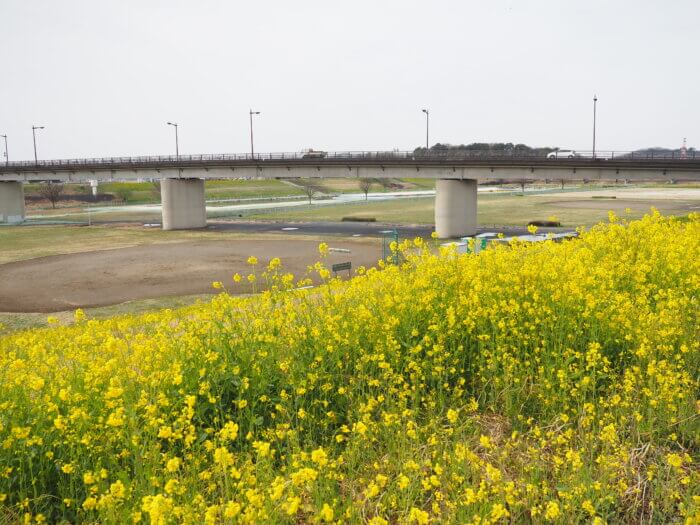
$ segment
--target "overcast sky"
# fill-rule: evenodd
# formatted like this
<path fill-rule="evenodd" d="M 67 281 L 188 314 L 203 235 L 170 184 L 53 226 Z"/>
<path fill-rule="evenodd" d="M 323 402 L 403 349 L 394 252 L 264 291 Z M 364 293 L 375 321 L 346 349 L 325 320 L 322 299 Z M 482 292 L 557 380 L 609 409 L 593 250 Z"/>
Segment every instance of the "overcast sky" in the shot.
<path fill-rule="evenodd" d="M 298 151 L 303 148 L 334 150 L 412 149 L 425 143 L 425 117 L 420 108 L 430 108 L 430 143 L 510 142 L 591 149 L 593 93 L 599 95 L 597 148 L 624 150 L 650 146 L 679 147 L 685 135 L 690 146 L 700 145 L 700 69 L 698 65 L 700 3 L 696 0 L 646 0 L 524 1 L 510 0 L 468 1 L 356 1 L 71 0 L 0 0 L 0 134 L 8 134 L 10 160 L 33 158 L 31 125 L 44 125 L 37 138 L 39 158 L 164 154 L 174 152 L 173 128 L 165 125 L 168 120 L 180 123 L 180 154 L 249 151 L 248 108 L 261 111 L 254 123 L 256 152 Z"/>

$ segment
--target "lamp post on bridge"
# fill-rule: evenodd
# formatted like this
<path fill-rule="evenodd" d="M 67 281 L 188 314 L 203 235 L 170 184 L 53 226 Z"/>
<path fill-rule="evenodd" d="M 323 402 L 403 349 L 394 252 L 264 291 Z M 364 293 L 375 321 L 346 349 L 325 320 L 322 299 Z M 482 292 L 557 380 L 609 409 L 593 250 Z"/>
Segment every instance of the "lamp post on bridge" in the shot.
<path fill-rule="evenodd" d="M 253 128 L 253 115 L 260 115 L 260 111 L 254 111 L 251 109 L 249 109 L 250 129 L 250 134 L 251 154 L 251 158 L 254 158 L 254 149 Z"/>
<path fill-rule="evenodd" d="M 179 150 L 178 129 L 178 124 L 176 123 L 171 122 L 167 122 L 167 125 L 170 125 L 174 127 L 175 131 L 175 135 L 176 155 L 176 160 L 179 161 Z"/>
<path fill-rule="evenodd" d="M 598 100 L 596 95 L 594 95 L 593 100 L 593 133 L 592 156 L 594 160 L 596 157 L 596 112 L 597 100 Z"/>
<path fill-rule="evenodd" d="M 38 164 L 37 149 L 36 142 L 36 131 L 37 129 L 42 130 L 44 129 L 44 126 L 34 126 L 33 124 L 32 128 L 33 136 L 33 144 L 34 150 L 35 164 L 39 165 Z"/>
<path fill-rule="evenodd" d="M 7 136 L 6 134 L 4 135 L 0 135 L 1 138 L 2 136 L 4 140 L 5 150 L 4 154 L 5 158 L 5 164 L 8 165 L 9 165 L 9 155 L 7 143 Z"/>
<path fill-rule="evenodd" d="M 427 109 L 422 109 L 422 112 L 425 113 L 426 117 L 426 153 L 428 152 L 429 148 L 429 110 Z"/>

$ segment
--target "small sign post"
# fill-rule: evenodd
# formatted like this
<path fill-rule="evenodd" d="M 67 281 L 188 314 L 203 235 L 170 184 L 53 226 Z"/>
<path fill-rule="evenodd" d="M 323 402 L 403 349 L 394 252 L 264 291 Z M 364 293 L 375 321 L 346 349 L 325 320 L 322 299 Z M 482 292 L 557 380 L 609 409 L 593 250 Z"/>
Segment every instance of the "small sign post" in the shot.
<path fill-rule="evenodd" d="M 391 254 L 392 261 L 391 261 L 394 265 L 398 265 L 398 253 L 391 250 L 391 243 L 395 241 L 398 246 L 399 238 L 397 228 L 392 230 L 384 230 L 380 232 L 382 235 L 382 258 L 386 261 Z"/>
<path fill-rule="evenodd" d="M 351 274 L 351 262 L 346 262 L 334 264 L 332 266 L 332 271 L 336 274 L 340 271 L 347 270 L 348 272 L 348 276 L 352 275 Z"/>

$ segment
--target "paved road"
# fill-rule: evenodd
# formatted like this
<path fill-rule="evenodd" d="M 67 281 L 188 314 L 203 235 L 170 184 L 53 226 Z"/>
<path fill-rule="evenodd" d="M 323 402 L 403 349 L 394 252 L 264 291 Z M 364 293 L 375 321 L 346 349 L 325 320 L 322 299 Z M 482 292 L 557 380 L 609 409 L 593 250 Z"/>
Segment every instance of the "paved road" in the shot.
<path fill-rule="evenodd" d="M 382 223 L 356 222 L 284 222 L 262 221 L 218 221 L 208 220 L 208 230 L 233 231 L 244 233 L 281 233 L 317 235 L 331 235 L 365 237 L 381 237 L 387 231 L 396 228 L 401 238 L 429 237 L 434 230 L 433 225 L 394 225 Z M 507 236 L 527 234 L 527 229 L 523 227 L 485 227 L 479 229 L 479 233 L 488 232 L 502 232 Z M 571 230 L 564 228 L 540 228 L 539 231 L 546 232 L 562 232 Z"/>

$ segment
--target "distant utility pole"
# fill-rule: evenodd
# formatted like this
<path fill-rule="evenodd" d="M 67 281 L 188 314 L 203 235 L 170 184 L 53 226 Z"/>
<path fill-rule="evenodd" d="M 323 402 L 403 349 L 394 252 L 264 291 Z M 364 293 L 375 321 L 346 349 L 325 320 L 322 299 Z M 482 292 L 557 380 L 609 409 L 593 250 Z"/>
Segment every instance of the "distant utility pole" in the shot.
<path fill-rule="evenodd" d="M 179 150 L 178 129 L 178 124 L 176 123 L 171 122 L 167 122 L 167 125 L 170 125 L 174 127 L 175 131 L 175 135 L 176 155 L 176 160 L 179 161 Z"/>
<path fill-rule="evenodd" d="M 35 164 L 38 164 L 37 150 L 36 141 L 36 131 L 37 129 L 42 130 L 44 129 L 44 126 L 34 126 L 33 124 L 32 128 L 33 134 L 33 142 L 34 150 Z"/>
<path fill-rule="evenodd" d="M 251 157 L 254 157 L 254 148 L 253 127 L 253 115 L 260 115 L 260 111 L 254 111 L 251 109 L 249 109 L 250 129 L 250 135 L 251 153 Z"/>
<path fill-rule="evenodd" d="M 426 117 L 426 150 L 429 150 L 429 110 L 427 109 L 422 109 L 422 112 L 425 113 Z"/>
<path fill-rule="evenodd" d="M 597 100 L 598 100 L 596 95 L 594 95 L 593 100 L 593 135 L 592 156 L 594 160 L 596 157 L 596 112 Z"/>
<path fill-rule="evenodd" d="M 7 136 L 6 134 L 4 135 L 0 135 L 0 136 L 4 138 L 4 140 L 5 150 L 4 155 L 6 159 L 6 165 L 9 165 L 9 155 L 7 141 Z"/>

